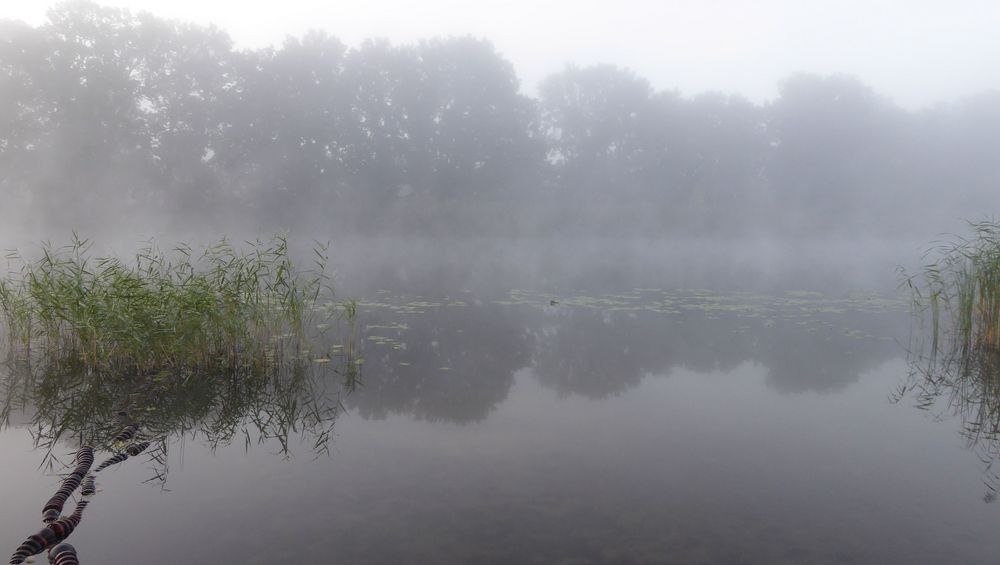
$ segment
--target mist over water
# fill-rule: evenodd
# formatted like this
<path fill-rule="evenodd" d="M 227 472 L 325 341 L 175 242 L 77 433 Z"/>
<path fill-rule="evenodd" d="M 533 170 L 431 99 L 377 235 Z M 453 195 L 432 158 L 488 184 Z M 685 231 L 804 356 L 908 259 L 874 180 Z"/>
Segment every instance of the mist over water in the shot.
<path fill-rule="evenodd" d="M 297 241 L 331 241 L 343 280 L 356 288 L 369 271 L 405 281 L 450 273 L 426 284 L 518 286 L 535 284 L 585 286 L 664 284 L 740 288 L 893 286 L 896 266 L 914 267 L 928 243 L 944 234 L 965 234 L 965 221 L 989 217 L 1000 199 L 992 149 L 1000 139 L 1000 94 L 986 91 L 921 110 L 905 110 L 851 76 L 798 73 L 785 78 L 774 101 L 754 104 L 736 94 L 708 93 L 691 96 L 653 89 L 643 77 L 617 66 L 567 67 L 543 80 L 535 96 L 525 95 L 512 65 L 485 39 L 455 36 L 399 45 L 376 39 L 351 48 L 323 31 L 289 38 L 277 49 L 235 49 L 225 31 L 82 2 L 59 5 L 38 27 L 5 20 L 0 48 L 0 191 L 4 248 L 29 249 L 42 239 L 64 244 L 74 230 L 108 252 L 123 252 L 150 236 L 165 244 L 254 238 L 285 230 Z"/>
<path fill-rule="evenodd" d="M 294 332 L 275 325 L 251 373 L 216 375 L 171 366 L 125 374 L 77 369 L 73 354 L 47 369 L 32 356 L 72 352 L 65 342 L 9 327 L 2 336 L 11 353 L 0 373 L 0 456 L 8 471 L 0 488 L 0 548 L 14 550 L 37 525 L 34 514 L 57 480 L 38 471 L 39 460 L 55 473 L 87 433 L 109 454 L 123 447 L 105 441 L 120 405 L 130 405 L 157 448 L 102 477 L 104 489 L 73 539 L 85 563 L 124 562 L 142 547 L 142 562 L 563 563 L 987 563 L 1000 551 L 995 532 L 1000 427 L 984 425 L 997 392 L 976 371 L 942 375 L 917 346 L 927 336 L 904 280 L 935 261 L 934 245 L 969 235 L 969 224 L 1000 211 L 1000 91 L 975 92 L 922 109 L 904 108 L 849 74 L 792 73 L 779 83 L 774 100 L 754 103 L 737 93 L 686 94 L 655 88 L 644 76 L 616 65 L 566 66 L 530 89 L 488 37 L 433 37 L 407 44 L 374 38 L 349 47 L 331 32 L 311 31 L 271 48 L 236 48 L 225 30 L 79 1 L 59 5 L 36 27 L 0 17 L 0 248 L 10 251 L 3 273 L 82 237 L 90 256 L 130 258 L 152 240 L 169 255 L 180 242 L 197 252 L 223 238 L 235 245 L 287 233 L 290 257 L 307 273 L 323 244 L 333 293 L 302 299 L 309 341 L 281 349 Z M 207 321 L 229 298 L 206 291 L 195 295 Z M 83 335 L 94 329 L 80 319 L 125 320 L 128 311 L 59 321 Z M 102 287 L 53 284 L 63 297 Z M 191 280 L 165 267 L 160 282 Z M 183 323 L 183 301 L 164 301 Z M 151 336 L 162 313 L 148 306 Z M 229 284 L 243 272 L 218 268 Z M 68 267 L 78 284 L 90 273 Z M 238 364 L 241 345 L 226 352 Z"/>
<path fill-rule="evenodd" d="M 997 207 L 997 174 L 992 162 L 1000 124 L 1000 94 L 985 91 L 922 110 L 905 110 L 849 75 L 794 74 L 782 81 L 775 101 L 755 104 L 735 94 L 709 93 L 691 96 L 654 90 L 644 78 L 619 66 L 567 67 L 543 80 L 535 97 L 523 94 L 514 68 L 487 40 L 470 37 L 440 38 L 400 46 L 376 39 L 351 49 L 323 31 L 290 38 L 277 49 L 236 50 L 224 31 L 79 2 L 61 5 L 38 27 L 5 20 L 0 48 L 2 96 L 0 150 L 5 237 L 32 241 L 75 229 L 93 238 L 127 240 L 143 235 L 177 237 L 224 233 L 237 237 L 285 229 L 306 237 L 455 237 L 591 239 L 662 240 L 665 247 L 695 240 L 721 240 L 719 248 L 746 240 L 763 241 L 762 250 L 812 240 L 854 240 L 860 252 L 871 239 L 926 241 L 942 233 L 962 232 L 964 219 L 981 219 Z"/>

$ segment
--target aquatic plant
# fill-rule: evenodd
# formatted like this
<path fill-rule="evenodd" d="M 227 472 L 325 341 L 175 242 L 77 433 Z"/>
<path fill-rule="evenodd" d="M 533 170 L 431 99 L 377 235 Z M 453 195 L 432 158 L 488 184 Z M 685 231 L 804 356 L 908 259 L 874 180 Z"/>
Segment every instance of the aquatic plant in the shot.
<path fill-rule="evenodd" d="M 139 251 L 131 264 L 113 257 L 92 257 L 90 242 L 77 238 L 65 247 L 42 246 L 41 258 L 27 262 L 14 253 L 7 258 L 20 267 L 0 281 L 0 313 L 11 353 L 0 375 L 0 429 L 16 407 L 32 415 L 30 425 L 36 446 L 46 451 L 42 465 L 55 470 L 54 448 L 63 442 L 82 443 L 74 468 L 43 507 L 44 528 L 28 538 L 13 553 L 9 563 L 21 563 L 50 548 L 55 562 L 76 563 L 75 550 L 62 542 L 75 530 L 95 489 L 94 474 L 146 452 L 154 475 L 146 481 L 166 485 L 168 447 L 182 437 L 189 440 L 202 435 L 213 449 L 242 435 L 249 449 L 252 433 L 259 443 L 276 441 L 282 454 L 289 457 L 294 434 L 310 441 L 316 455 L 327 453 L 340 407 L 339 389 L 327 390 L 334 375 L 343 375 L 347 391 L 356 387 L 359 376 L 353 353 L 357 304 L 318 300 L 333 297 L 325 272 L 325 247 L 317 247 L 314 270 L 298 271 L 290 261 L 287 239 L 277 235 L 270 240 L 249 242 L 239 248 L 222 239 L 197 255 L 185 244 L 166 254 L 150 244 Z M 331 318 L 337 313 L 348 325 L 348 340 L 335 348 L 327 339 L 328 323 L 313 324 L 313 316 Z M 78 487 L 81 496 L 72 515 L 61 516 L 63 505 Z M 94 460 L 91 442 L 111 453 L 89 473 Z M 314 347 L 329 356 L 314 358 L 309 353 Z"/>
<path fill-rule="evenodd" d="M 66 465 L 57 458 L 63 447 L 83 443 L 101 447 L 113 456 L 94 469 L 120 462 L 119 454 L 134 456 L 143 447 L 154 475 L 147 482 L 166 484 L 168 449 L 198 440 L 212 449 L 232 444 L 264 444 L 288 458 L 304 443 L 316 456 L 327 455 L 344 396 L 355 387 L 358 374 L 354 360 L 346 354 L 334 354 L 323 364 L 313 358 L 288 356 L 281 363 L 260 369 L 250 366 L 204 378 L 193 372 L 182 374 L 170 371 L 149 375 L 124 375 L 109 371 L 83 372 L 66 366 L 40 365 L 28 368 L 25 363 L 0 369 L 0 416 L 0 430 L 12 423 L 8 415 L 20 412 L 19 422 L 28 428 L 41 455 L 40 466 L 54 472 Z M 152 446 L 138 440 L 139 436 L 154 441 Z"/>
<path fill-rule="evenodd" d="M 0 282 L 0 317 L 6 328 L 11 353 L 23 359 L 72 364 L 83 370 L 110 370 L 125 374 L 151 373 L 166 370 L 203 372 L 245 366 L 261 366 L 274 362 L 291 348 L 297 348 L 318 296 L 330 287 L 325 273 L 326 247 L 316 246 L 314 269 L 299 271 L 291 261 L 287 237 L 278 234 L 267 241 L 250 241 L 238 247 L 223 238 L 197 254 L 188 244 L 177 245 L 170 253 L 164 253 L 153 243 L 146 244 L 129 263 L 116 257 L 92 257 L 90 241 L 76 237 L 64 247 L 41 246 L 41 257 L 30 261 L 13 252 L 7 259 L 16 268 Z"/>
<path fill-rule="evenodd" d="M 950 351 L 968 353 L 978 350 L 1000 352 L 1000 224 L 995 221 L 971 222 L 972 238 L 958 237 L 933 247 L 928 253 L 930 260 L 918 275 L 906 277 L 905 283 L 911 291 L 916 312 L 922 315 L 929 312 L 931 347 L 935 354 L 945 347 Z"/>
<path fill-rule="evenodd" d="M 959 418 L 963 435 L 986 466 L 987 501 L 995 500 L 1000 484 L 1000 476 L 992 470 L 993 463 L 1000 459 L 1000 225 L 995 220 L 970 224 L 972 237 L 956 238 L 933 247 L 929 252 L 930 260 L 918 275 L 905 277 L 905 284 L 911 290 L 915 315 L 924 331 L 915 333 L 910 352 L 910 375 L 893 396 L 896 401 L 911 395 L 921 409 L 947 413 Z"/>

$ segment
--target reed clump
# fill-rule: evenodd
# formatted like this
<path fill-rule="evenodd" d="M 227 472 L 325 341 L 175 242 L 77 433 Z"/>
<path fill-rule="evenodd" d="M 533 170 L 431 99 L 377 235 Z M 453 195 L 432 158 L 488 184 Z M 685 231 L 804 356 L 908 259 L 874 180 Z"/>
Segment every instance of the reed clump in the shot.
<path fill-rule="evenodd" d="M 920 311 L 930 311 L 930 335 L 934 354 L 946 347 L 948 353 L 966 356 L 976 352 L 981 353 L 1000 354 L 1000 224 L 995 221 L 984 221 L 970 224 L 973 234 L 970 238 L 959 238 L 933 248 L 936 258 L 925 266 L 920 277 L 908 277 L 906 281 L 913 294 L 915 304 Z"/>
<path fill-rule="evenodd" d="M 29 261 L 14 253 L 8 256 L 13 271 L 0 281 L 0 317 L 5 326 L 12 354 L 21 359 L 69 363 L 87 370 L 146 374 L 163 371 L 207 372 L 272 364 L 302 335 L 315 300 L 327 286 L 325 246 L 315 248 L 316 266 L 308 271 L 297 270 L 290 257 L 287 237 L 278 234 L 270 239 L 246 242 L 238 247 L 223 239 L 197 252 L 184 243 L 165 253 L 151 242 L 138 251 L 131 262 L 114 257 L 93 257 L 90 241 L 77 237 L 67 246 L 42 245 L 40 257 Z"/>
<path fill-rule="evenodd" d="M 984 482 L 988 490 L 983 499 L 988 502 L 995 501 L 1000 490 L 1000 475 L 994 469 L 994 463 L 1000 459 L 1000 223 L 993 220 L 970 224 L 972 234 L 967 238 L 955 238 L 930 249 L 931 258 L 919 273 L 904 280 L 912 292 L 915 316 L 924 324 L 924 332 L 915 332 L 909 355 L 910 375 L 893 396 L 896 401 L 913 395 L 919 408 L 939 412 L 938 418 L 949 414 L 960 417 L 962 435 L 986 466 Z"/>

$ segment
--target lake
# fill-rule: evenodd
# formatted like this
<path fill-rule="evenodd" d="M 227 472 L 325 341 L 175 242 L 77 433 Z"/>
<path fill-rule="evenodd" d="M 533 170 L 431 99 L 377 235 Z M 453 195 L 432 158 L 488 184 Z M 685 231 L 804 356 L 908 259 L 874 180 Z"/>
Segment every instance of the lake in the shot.
<path fill-rule="evenodd" d="M 113 415 L 121 403 L 145 422 L 152 449 L 100 473 L 98 491 L 71 539 L 83 563 L 788 563 L 988 563 L 996 560 L 998 507 L 988 503 L 994 480 L 988 467 L 991 442 L 969 440 L 968 424 L 949 397 L 935 403 L 906 393 L 914 383 L 913 324 L 906 297 L 886 285 L 770 285 L 742 291 L 738 282 L 695 286 L 655 285 L 656 272 L 632 286 L 608 278 L 586 288 L 577 280 L 533 280 L 534 286 L 501 288 L 510 280 L 463 280 L 451 285 L 427 284 L 411 270 L 404 276 L 359 276 L 347 292 L 358 301 L 355 325 L 333 324 L 294 371 L 253 383 L 175 384 L 155 380 L 123 389 L 106 382 L 94 398 L 85 377 L 47 374 L 24 380 L 8 367 L 5 397 L 11 406 L 10 424 L 1 432 L 0 545 L 11 550 L 40 527 L 39 512 L 71 462 L 82 430 L 114 430 Z"/>

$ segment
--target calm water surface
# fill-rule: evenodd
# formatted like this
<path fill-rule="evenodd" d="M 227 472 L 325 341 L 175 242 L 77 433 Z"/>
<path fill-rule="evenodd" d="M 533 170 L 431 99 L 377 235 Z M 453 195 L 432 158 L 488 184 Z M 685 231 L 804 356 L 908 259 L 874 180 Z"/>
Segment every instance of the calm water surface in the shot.
<path fill-rule="evenodd" d="M 359 385 L 350 392 L 328 351 L 311 351 L 314 386 L 296 392 L 298 401 L 330 409 L 328 443 L 319 426 L 294 426 L 285 453 L 280 438 L 260 440 L 259 406 L 239 415 L 238 434 L 212 434 L 221 407 L 195 410 L 161 433 L 168 449 L 159 463 L 148 455 L 101 473 L 98 493 L 71 539 L 84 563 L 986 563 L 1000 555 L 1000 506 L 984 503 L 988 472 L 946 407 L 918 409 L 910 399 L 892 400 L 911 370 L 905 354 L 911 326 L 902 300 L 879 294 L 782 292 L 759 294 L 645 288 L 603 293 L 514 291 L 486 296 L 467 291 L 437 297 L 371 290 L 358 305 Z M 41 395 L 36 391 L 0 434 L 0 545 L 10 552 L 39 526 L 40 507 L 57 486 L 59 478 L 44 468 L 45 450 L 36 448 Z M 234 404 L 218 389 L 212 402 L 194 395 L 176 402 Z M 53 452 L 66 462 L 76 445 L 67 438 Z"/>

